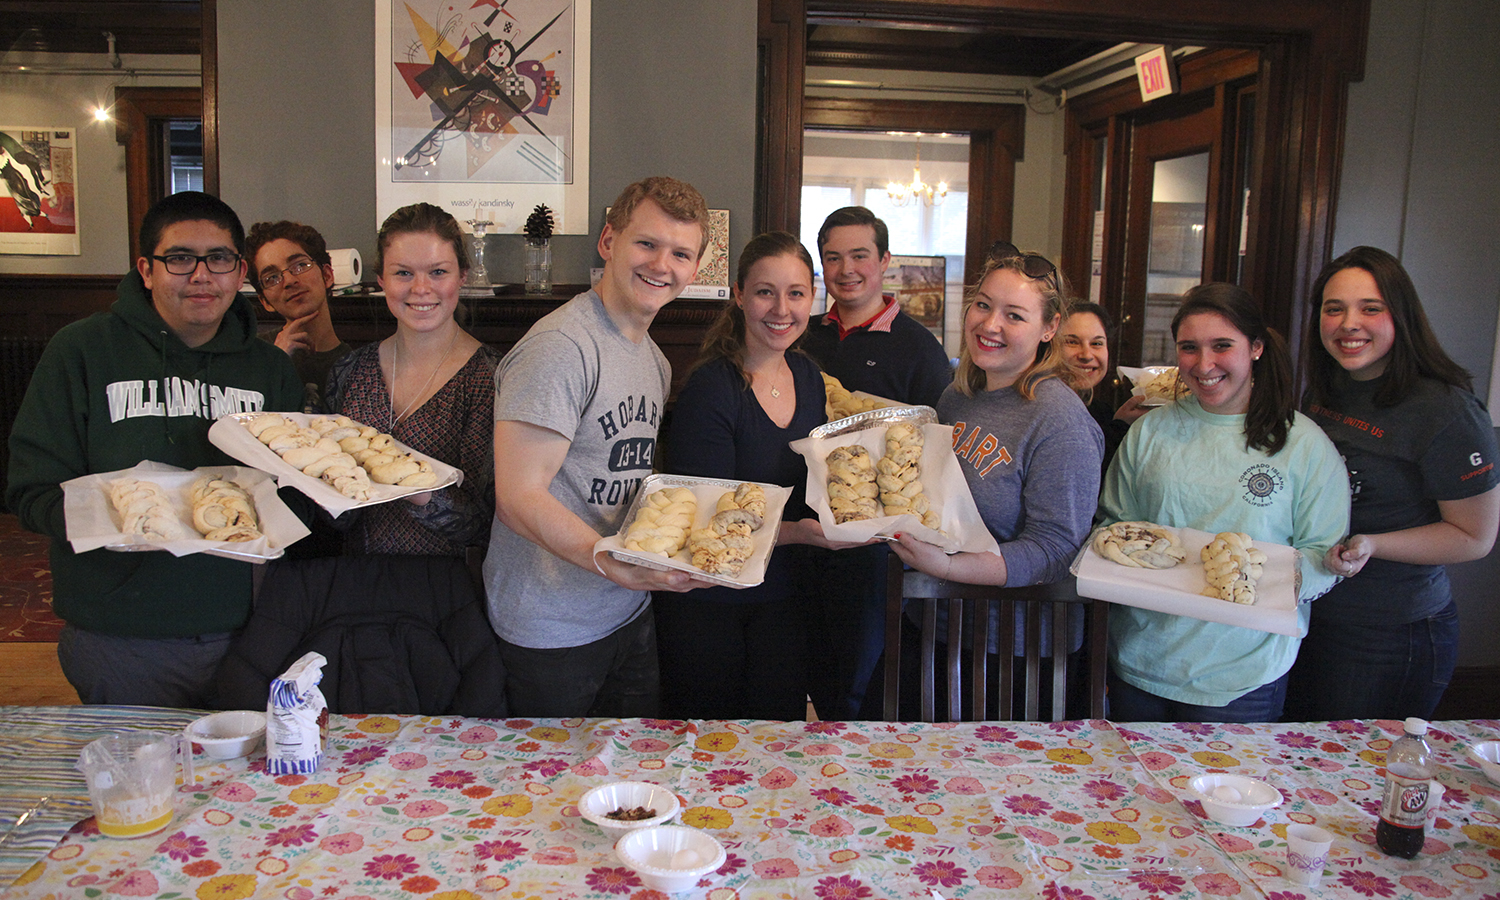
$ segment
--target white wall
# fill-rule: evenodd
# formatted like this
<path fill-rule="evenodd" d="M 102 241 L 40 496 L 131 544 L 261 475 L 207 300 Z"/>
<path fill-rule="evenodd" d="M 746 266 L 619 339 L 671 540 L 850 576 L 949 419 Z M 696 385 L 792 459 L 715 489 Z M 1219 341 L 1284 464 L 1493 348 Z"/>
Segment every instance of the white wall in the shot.
<path fill-rule="evenodd" d="M 1399 257 L 1414 279 L 1427 313 L 1445 349 L 1474 375 L 1479 396 L 1487 397 L 1500 303 L 1500 65 L 1500 5 L 1490 0 L 1372 0 L 1365 80 L 1350 87 L 1342 176 L 1336 211 L 1334 255 L 1362 243 L 1382 247 Z M 1500 577 L 1500 551 L 1494 551 L 1484 560 L 1448 567 L 1462 620 L 1459 665 L 1500 665 L 1500 605 L 1494 601 Z"/>
<path fill-rule="evenodd" d="M 247 222 L 282 217 L 300 218 L 323 231 L 331 246 L 353 246 L 374 263 L 374 0 L 218 0 L 221 119 L 221 180 L 223 195 Z M 628 183 L 652 175 L 669 175 L 694 183 L 711 207 L 730 210 L 731 266 L 750 235 L 754 202 L 756 0 L 704 4 L 691 0 L 638 0 L 628 4 L 596 0 L 592 3 L 590 236 L 564 235 L 553 238 L 553 282 L 587 283 L 604 210 Z M 523 280 L 523 237 L 499 234 L 488 239 L 492 281 L 513 283 Z"/>
<path fill-rule="evenodd" d="M 0 74 L 0 126 L 68 126 L 76 131 L 76 182 L 80 256 L 42 256 L 0 254 L 0 272 L 34 274 L 123 274 L 130 266 L 124 147 L 117 142 L 115 121 L 99 122 L 92 117 L 95 106 L 112 106 L 115 86 L 140 87 L 197 86 L 201 65 L 197 56 L 123 55 L 121 72 L 100 75 Z M 27 54 L 5 54 L 6 63 L 110 70 L 107 54 Z M 181 69 L 185 75 L 174 77 L 141 76 L 132 78 L 125 74 L 131 69 Z"/>

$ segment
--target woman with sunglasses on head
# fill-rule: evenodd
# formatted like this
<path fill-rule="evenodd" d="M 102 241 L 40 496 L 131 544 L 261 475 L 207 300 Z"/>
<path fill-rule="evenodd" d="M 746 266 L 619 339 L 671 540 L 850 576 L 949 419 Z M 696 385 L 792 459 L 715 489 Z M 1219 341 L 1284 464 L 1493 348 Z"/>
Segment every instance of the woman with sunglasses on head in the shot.
<path fill-rule="evenodd" d="M 499 356 L 459 326 L 455 319 L 460 289 L 469 265 L 460 227 L 452 216 L 435 205 L 420 203 L 398 209 L 385 220 L 378 235 L 377 277 L 397 324 L 394 336 L 364 346 L 340 360 L 329 375 L 328 409 L 373 427 L 408 446 L 464 471 L 463 484 L 407 496 L 407 502 L 381 504 L 361 509 L 344 544 L 347 553 L 464 556 L 467 546 L 485 546 L 493 513 L 493 375 Z"/>
<path fill-rule="evenodd" d="M 1343 537 L 1348 519 L 1348 489 L 1337 451 L 1319 428 L 1293 409 L 1291 360 L 1282 336 L 1265 325 L 1251 295 L 1235 285 L 1212 282 L 1188 290 L 1171 324 L 1180 372 L 1192 395 L 1148 413 L 1130 429 L 1105 479 L 1099 510 L 1101 523 L 1144 521 L 1211 532 L 1241 532 L 1258 541 L 1289 545 L 1302 552 L 1300 601 L 1312 600 L 1328 590 L 1335 580 L 1322 566 L 1323 555 Z M 1282 712 L 1288 673 L 1297 654 L 1299 638 L 1118 605 L 1111 611 L 1109 718 L 1119 721 L 1183 721 L 1250 722 L 1277 721 Z M 1300 606 L 1304 628 L 1308 606 Z"/>
<path fill-rule="evenodd" d="M 1497 446 L 1489 414 L 1472 392 L 1470 375 L 1442 350 L 1427 320 L 1412 281 L 1399 262 L 1384 250 L 1361 246 L 1328 263 L 1314 283 L 1303 354 L 1306 377 L 1305 407 L 1342 453 L 1352 488 L 1351 535 L 1327 552 L 1327 568 L 1346 578 L 1314 606 L 1310 630 L 1292 674 L 1287 716 L 1299 721 L 1317 719 L 1431 717 L 1455 667 L 1458 619 L 1444 565 L 1484 557 L 1494 545 L 1500 514 L 1500 472 L 1496 471 Z"/>
<path fill-rule="evenodd" d="M 1054 582 L 1064 577 L 1075 554 L 1087 538 L 1096 505 L 1103 437 L 1079 398 L 1060 376 L 1064 364 L 1054 337 L 1062 321 L 1063 299 L 1058 271 L 1043 256 L 1011 249 L 990 253 L 976 285 L 968 290 L 963 309 L 963 339 L 955 381 L 937 402 L 939 421 L 952 424 L 957 459 L 982 518 L 999 544 L 999 553 L 967 552 L 950 555 L 905 533 L 891 546 L 907 565 L 936 577 L 967 583 L 1020 586 Z"/>
<path fill-rule="evenodd" d="M 1103 432 L 1105 444 L 1103 470 L 1107 468 L 1130 426 L 1148 410 L 1142 406 L 1143 397 L 1133 396 L 1116 408 L 1110 378 L 1110 354 L 1109 345 L 1113 324 L 1107 311 L 1102 306 L 1090 302 L 1078 301 L 1069 306 L 1059 332 L 1059 340 L 1065 364 L 1063 375 L 1087 406 L 1089 412 Z"/>
<path fill-rule="evenodd" d="M 828 542 L 806 500 L 806 462 L 788 446 L 825 422 L 825 393 L 818 365 L 794 348 L 806 331 L 813 299 L 812 259 L 798 237 L 783 231 L 755 236 L 740 253 L 734 294 L 706 335 L 698 361 L 675 403 L 666 450 L 665 470 L 675 474 L 781 485 L 792 489 L 778 533 L 778 544 L 810 544 L 822 547 L 848 547 Z M 763 583 L 747 588 L 712 587 L 681 593 L 654 593 L 663 716 L 675 718 L 802 719 L 806 715 L 805 634 L 796 581 L 798 569 L 817 564 L 798 548 L 778 547 L 769 559 Z"/>

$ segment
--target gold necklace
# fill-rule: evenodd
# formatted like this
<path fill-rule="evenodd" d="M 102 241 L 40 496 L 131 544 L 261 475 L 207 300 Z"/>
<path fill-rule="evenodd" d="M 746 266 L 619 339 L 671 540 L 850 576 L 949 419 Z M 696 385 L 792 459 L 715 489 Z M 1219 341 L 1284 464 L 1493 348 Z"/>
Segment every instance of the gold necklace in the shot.
<path fill-rule="evenodd" d="M 391 411 L 391 418 L 392 428 L 406 417 L 423 397 L 436 375 L 443 367 L 456 345 L 457 337 L 460 329 L 455 325 L 454 334 L 445 353 L 428 377 L 422 387 L 398 416 L 394 410 L 394 396 L 399 379 L 398 371 L 400 338 L 396 336 L 393 340 L 392 381 L 389 406 Z"/>

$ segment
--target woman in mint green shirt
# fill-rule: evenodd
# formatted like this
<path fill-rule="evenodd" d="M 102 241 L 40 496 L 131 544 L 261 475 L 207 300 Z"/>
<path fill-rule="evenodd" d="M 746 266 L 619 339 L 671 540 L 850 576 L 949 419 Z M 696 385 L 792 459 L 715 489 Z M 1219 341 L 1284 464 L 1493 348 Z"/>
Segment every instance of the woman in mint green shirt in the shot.
<path fill-rule="evenodd" d="M 1322 567 L 1323 555 L 1347 533 L 1349 510 L 1348 479 L 1337 451 L 1320 428 L 1293 408 L 1292 365 L 1283 337 L 1265 325 L 1251 296 L 1237 286 L 1215 282 L 1190 289 L 1172 322 L 1179 372 L 1192 396 L 1148 413 L 1131 428 L 1106 476 L 1099 509 L 1102 523 L 1139 520 L 1212 532 L 1245 532 L 1258 541 L 1294 546 L 1302 552 L 1301 601 L 1308 601 L 1327 591 L 1337 580 Z M 1119 605 L 1111 613 L 1109 718 L 1119 721 L 1278 721 L 1285 699 L 1287 677 L 1301 639 Z M 1301 605 L 1301 632 L 1307 632 L 1308 606 Z"/>

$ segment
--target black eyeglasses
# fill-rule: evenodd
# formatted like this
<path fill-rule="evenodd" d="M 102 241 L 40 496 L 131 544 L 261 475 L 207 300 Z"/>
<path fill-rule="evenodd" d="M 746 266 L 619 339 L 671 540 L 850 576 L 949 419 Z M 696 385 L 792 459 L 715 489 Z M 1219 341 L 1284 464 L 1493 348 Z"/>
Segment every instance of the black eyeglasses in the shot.
<path fill-rule="evenodd" d="M 176 275 L 190 275 L 196 270 L 199 263 L 203 263 L 209 272 L 215 274 L 227 274 L 236 271 L 242 257 L 238 254 L 222 252 L 216 252 L 200 256 L 189 254 L 152 255 L 151 258 L 161 262 L 169 273 Z"/>
<path fill-rule="evenodd" d="M 277 288 L 283 283 L 285 274 L 299 276 L 314 268 L 316 264 L 310 259 L 302 258 L 283 269 L 261 275 L 260 280 L 263 288 Z"/>
<path fill-rule="evenodd" d="M 991 244 L 987 257 L 998 262 L 1006 262 L 1012 259 L 1020 259 L 1020 271 L 1029 278 L 1034 279 L 1051 278 L 1053 288 L 1057 288 L 1056 267 L 1044 257 L 1035 253 L 1022 253 L 1011 241 L 997 240 Z"/>

